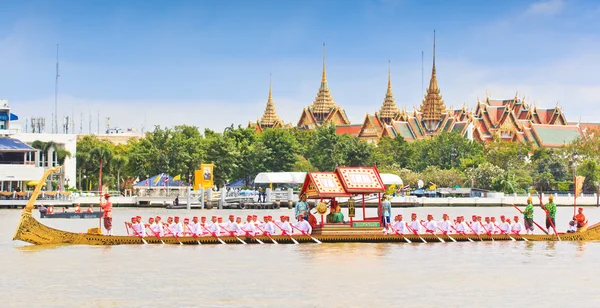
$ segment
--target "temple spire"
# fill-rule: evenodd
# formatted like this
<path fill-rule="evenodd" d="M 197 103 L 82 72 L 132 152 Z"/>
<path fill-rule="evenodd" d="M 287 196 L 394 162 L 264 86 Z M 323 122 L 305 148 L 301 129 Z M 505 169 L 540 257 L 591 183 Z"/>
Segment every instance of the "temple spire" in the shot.
<path fill-rule="evenodd" d="M 391 63 L 392 62 L 388 61 L 388 85 L 386 95 L 382 106 L 379 112 L 379 117 L 380 115 L 381 120 L 387 124 L 390 124 L 392 120 L 394 120 L 400 112 L 397 106 L 392 92 L 391 83 Z"/>
<path fill-rule="evenodd" d="M 283 126 L 283 123 L 276 113 L 276 112 L 272 96 L 272 75 L 270 72 L 270 79 L 269 94 L 267 103 L 265 111 L 262 117 L 259 122 L 262 127 L 274 127 Z"/>
<path fill-rule="evenodd" d="M 270 84 L 269 89 L 268 102 L 272 102 L 272 73 L 270 73 Z"/>
<path fill-rule="evenodd" d="M 322 88 L 323 86 L 327 87 L 326 70 L 326 46 L 324 42 L 323 45 L 323 61 L 322 78 Z"/>
<path fill-rule="evenodd" d="M 388 82 L 387 95 L 392 95 L 391 80 L 391 62 L 392 61 L 388 60 Z"/>
<path fill-rule="evenodd" d="M 429 86 L 426 91 L 427 93 L 420 109 L 425 128 L 429 132 L 435 131 L 438 127 L 442 119 L 442 112 L 444 112 L 446 108 L 439 89 L 436 75 L 435 56 L 436 48 L 435 35 L 435 30 L 434 30 L 433 53 L 432 73 Z"/>

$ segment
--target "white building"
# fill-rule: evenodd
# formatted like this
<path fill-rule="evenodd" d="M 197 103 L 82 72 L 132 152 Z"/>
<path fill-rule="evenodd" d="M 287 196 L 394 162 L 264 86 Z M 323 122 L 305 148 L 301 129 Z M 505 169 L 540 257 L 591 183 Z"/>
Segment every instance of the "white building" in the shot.
<path fill-rule="evenodd" d="M 10 108 L 7 100 L 0 100 L 0 191 L 13 191 L 17 189 L 25 190 L 27 181 L 39 180 L 47 168 L 58 165 L 56 151 L 58 149 L 63 149 L 69 151 L 72 156 L 66 158 L 62 170 L 64 173 L 64 183 L 70 186 L 76 186 L 76 135 L 72 134 L 23 133 L 20 129 L 20 124 L 13 122 L 18 120 L 18 117 L 10 112 Z M 49 149 L 47 153 L 42 153 L 38 150 L 31 147 L 31 144 L 37 140 L 44 142 L 52 141 L 56 144 L 56 148 Z"/>

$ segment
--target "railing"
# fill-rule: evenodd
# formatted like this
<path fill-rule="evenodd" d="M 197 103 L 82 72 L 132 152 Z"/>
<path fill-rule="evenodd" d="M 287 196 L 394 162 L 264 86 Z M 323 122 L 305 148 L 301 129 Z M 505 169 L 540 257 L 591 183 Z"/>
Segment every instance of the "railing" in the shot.
<path fill-rule="evenodd" d="M 42 191 L 38 196 L 37 200 L 71 200 L 75 197 L 73 193 L 69 192 L 47 191 Z M 10 192 L 0 192 L 0 200 L 28 200 L 33 192 L 34 191 L 29 191 L 19 192 L 14 191 Z"/>

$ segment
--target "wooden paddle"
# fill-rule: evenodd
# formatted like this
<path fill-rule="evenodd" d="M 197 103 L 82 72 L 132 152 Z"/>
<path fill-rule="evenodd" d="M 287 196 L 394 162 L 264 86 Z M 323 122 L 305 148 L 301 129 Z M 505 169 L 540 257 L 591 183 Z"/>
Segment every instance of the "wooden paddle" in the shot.
<path fill-rule="evenodd" d="M 425 228 L 426 232 L 430 233 L 436 237 L 440 242 L 444 243 L 446 242 L 435 234 L 435 230 L 429 230 L 423 223 L 423 221 L 420 221 L 420 224 Z"/>
<path fill-rule="evenodd" d="M 143 237 L 143 235 L 139 234 L 133 227 L 132 225 L 131 229 L 134 233 L 137 236 L 142 240 L 144 244 L 148 244 L 146 240 Z M 129 234 L 129 230 L 127 222 L 124 222 L 127 230 L 128 235 Z"/>
<path fill-rule="evenodd" d="M 547 235 L 549 235 L 549 232 L 547 231 L 542 227 L 534 221 L 533 222 L 534 224 Z M 517 209 L 521 214 L 523 214 L 522 210 L 517 207 L 517 206 L 513 204 L 513 207 Z"/>
<path fill-rule="evenodd" d="M 408 243 L 413 243 L 408 239 L 401 233 L 397 230 L 393 228 L 391 224 L 390 223 L 390 228 L 398 235 L 399 235 Z"/>
<path fill-rule="evenodd" d="M 499 229 L 501 233 L 507 235 L 512 241 L 516 241 L 516 240 L 503 230 L 496 224 L 494 222 L 494 225 L 497 226 L 495 227 Z"/>
<path fill-rule="evenodd" d="M 209 231 L 206 227 L 201 225 L 206 231 L 218 240 L 221 244 L 225 245 L 227 243 L 225 242 L 221 239 L 216 234 Z"/>
<path fill-rule="evenodd" d="M 448 236 L 453 242 L 458 242 L 448 234 L 447 233 L 447 232 L 442 230 L 441 228 L 437 227 L 437 229 L 439 229 L 443 234 Z"/>
<path fill-rule="evenodd" d="M 494 241 L 494 237 L 493 239 L 491 232 L 490 234 L 490 231 L 488 231 L 484 224 L 481 224 L 481 225 L 484 229 L 486 233 L 491 239 L 493 241 Z"/>
<path fill-rule="evenodd" d="M 160 240 L 162 244 L 165 244 L 163 240 L 161 239 L 160 235 L 152 230 L 149 224 L 146 224 L 147 228 L 146 230 L 150 230 L 154 235 L 155 236 Z"/>
<path fill-rule="evenodd" d="M 282 232 L 282 235 L 287 235 L 294 243 L 295 244 L 300 244 L 289 234 L 287 234 L 287 232 L 281 228 L 278 224 L 274 223 Z"/>
<path fill-rule="evenodd" d="M 480 240 L 480 241 L 484 241 L 483 240 L 480 236 L 478 232 L 475 232 L 471 225 L 467 222 L 466 223 L 466 224 L 471 230 Z"/>
<path fill-rule="evenodd" d="M 222 227 L 225 231 L 230 233 L 230 235 L 236 237 L 236 239 L 238 239 L 241 243 L 246 244 L 248 244 L 240 238 L 236 235 L 235 235 L 233 231 L 231 231 L 224 227 Z"/>
<path fill-rule="evenodd" d="M 197 234 L 194 233 L 189 226 L 190 225 L 185 225 L 184 223 L 184 225 L 190 233 L 197 241 L 198 244 L 201 245 L 201 243 L 198 238 Z"/>
<path fill-rule="evenodd" d="M 561 241 L 561 240 L 555 228 L 554 224 L 551 219 L 549 211 L 546 209 L 540 194 L 537 194 L 537 195 L 539 199 L 541 208 L 543 209 L 546 215 L 546 219 L 550 222 L 550 224 L 558 240 Z"/>
<path fill-rule="evenodd" d="M 273 243 L 276 244 L 280 244 L 272 238 L 270 234 L 265 231 L 261 228 L 259 227 L 261 226 L 256 225 L 256 226 L 259 230 L 263 232 L 263 235 L 265 235 L 270 238 Z"/>
<path fill-rule="evenodd" d="M 168 225 L 165 224 L 167 223 L 162 223 L 167 227 L 163 229 L 165 229 L 169 232 L 168 233 L 175 237 L 177 241 L 178 241 L 180 245 L 184 245 L 183 244 L 180 240 L 178 236 L 171 231 Z"/>
<path fill-rule="evenodd" d="M 472 240 L 463 232 L 458 231 L 455 227 L 454 229 L 454 226 L 451 226 L 451 228 L 455 230 L 456 233 L 457 231 L 457 234 L 460 234 L 464 236 L 465 238 L 471 242 L 475 242 Z"/>
<path fill-rule="evenodd" d="M 409 230 L 410 231 L 415 235 L 416 235 L 421 239 L 423 243 L 427 243 L 418 233 L 418 232 L 413 229 L 407 224 L 408 225 L 406 225 Z"/>
<path fill-rule="evenodd" d="M 309 234 L 304 231 L 300 230 L 295 226 L 291 224 L 290 224 L 292 227 L 302 233 L 302 234 L 307 236 L 317 243 L 320 244 L 321 244 L 323 243 L 319 240 L 313 237 Z"/>

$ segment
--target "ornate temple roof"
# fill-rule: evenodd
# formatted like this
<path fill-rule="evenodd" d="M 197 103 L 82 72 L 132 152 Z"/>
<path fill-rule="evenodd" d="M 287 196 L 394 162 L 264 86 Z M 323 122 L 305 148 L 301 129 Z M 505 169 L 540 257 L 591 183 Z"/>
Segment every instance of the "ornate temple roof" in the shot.
<path fill-rule="evenodd" d="M 316 97 L 313 103 L 312 108 L 312 112 L 316 114 L 321 113 L 329 113 L 333 108 L 337 106 L 330 92 L 326 76 L 326 57 L 325 44 L 323 44 L 323 67 L 321 84 Z"/>
<path fill-rule="evenodd" d="M 433 58 L 432 73 L 429 86 L 427 89 L 427 93 L 422 103 L 420 110 L 422 114 L 422 120 L 426 122 L 427 130 L 434 130 L 435 128 L 429 125 L 427 125 L 436 121 L 440 121 L 442 117 L 441 115 L 446 109 L 444 102 L 442 98 L 438 84 L 436 75 L 435 56 L 435 30 L 434 33 Z"/>
<path fill-rule="evenodd" d="M 272 127 L 277 125 L 278 123 L 281 124 L 283 123 L 281 119 L 278 116 L 276 112 L 272 97 L 272 75 L 270 79 L 269 93 L 266 108 L 264 113 L 259 122 L 262 127 Z"/>
<path fill-rule="evenodd" d="M 388 68 L 388 83 L 386 95 L 382 106 L 379 112 L 379 115 L 382 120 L 387 123 L 391 122 L 391 120 L 395 118 L 396 115 L 400 113 L 400 111 L 396 104 L 392 91 L 391 82 L 391 69 L 389 63 Z"/>

